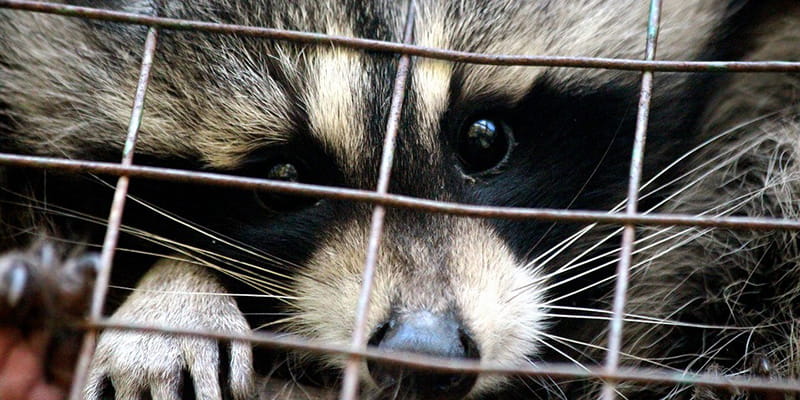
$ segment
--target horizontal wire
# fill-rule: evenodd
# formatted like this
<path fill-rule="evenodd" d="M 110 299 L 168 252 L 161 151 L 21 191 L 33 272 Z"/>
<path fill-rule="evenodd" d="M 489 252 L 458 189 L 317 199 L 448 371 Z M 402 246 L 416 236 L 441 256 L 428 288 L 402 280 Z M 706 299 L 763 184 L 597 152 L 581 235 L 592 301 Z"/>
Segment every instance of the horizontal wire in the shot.
<path fill-rule="evenodd" d="M 263 331 L 241 334 L 173 327 L 173 326 L 126 323 L 104 318 L 92 323 L 84 323 L 77 327 L 84 329 L 112 329 L 130 331 L 168 333 L 227 341 L 247 342 L 272 348 L 292 349 L 306 351 L 313 353 L 352 356 L 379 361 L 384 363 L 445 372 L 458 372 L 478 374 L 522 376 L 543 376 L 573 378 L 588 378 L 620 381 L 624 380 L 641 382 L 682 384 L 776 392 L 800 392 L 800 379 L 722 376 L 714 373 L 701 373 L 679 372 L 668 369 L 644 367 L 621 367 L 614 373 L 610 373 L 601 366 L 579 366 L 563 363 L 537 363 L 533 365 L 517 367 L 505 367 L 488 362 L 472 361 L 465 359 L 442 358 L 416 353 L 399 351 L 395 352 L 387 352 L 374 346 L 369 346 L 364 350 L 354 350 L 348 345 L 334 345 L 291 334 L 281 334 Z"/>
<path fill-rule="evenodd" d="M 389 52 L 473 64 L 536 66 L 627 70 L 642 71 L 699 72 L 800 72 L 800 62 L 792 61 L 656 61 L 592 57 L 487 54 L 435 48 L 377 40 L 281 29 L 238 25 L 152 16 L 111 10 L 26 0 L 0 0 L 0 8 L 5 8 L 124 23 L 150 26 L 173 30 L 188 30 L 227 34 L 236 34 L 302 43 L 333 45 L 372 51 Z"/>
<path fill-rule="evenodd" d="M 745 230 L 768 230 L 775 229 L 795 231 L 800 230 L 800 220 L 732 216 L 722 217 L 673 214 L 639 214 L 630 215 L 600 211 L 486 206 L 437 201 L 396 194 L 379 194 L 373 191 L 309 184 L 293 183 L 215 173 L 136 165 L 127 167 L 116 163 L 63 159 L 59 158 L 0 153 L 0 165 L 58 170 L 75 173 L 91 173 L 117 176 L 124 175 L 133 177 L 184 183 L 197 183 L 231 188 L 246 189 L 342 200 L 349 200 L 400 208 L 406 208 L 429 212 L 483 218 L 518 219 L 528 219 L 557 222 L 598 223 L 612 225 L 635 224 L 639 225 L 715 227 Z"/>

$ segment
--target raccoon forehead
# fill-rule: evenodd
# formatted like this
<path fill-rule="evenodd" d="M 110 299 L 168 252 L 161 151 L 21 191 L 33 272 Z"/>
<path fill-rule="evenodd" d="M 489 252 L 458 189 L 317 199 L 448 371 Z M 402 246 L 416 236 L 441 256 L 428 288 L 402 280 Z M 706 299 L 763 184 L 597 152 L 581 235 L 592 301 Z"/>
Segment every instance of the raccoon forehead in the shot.
<path fill-rule="evenodd" d="M 621 0 L 603 2 L 584 0 L 566 3 L 560 2 L 465 1 L 457 2 L 431 1 L 419 3 L 414 33 L 414 43 L 423 46 L 499 54 L 577 55 L 599 57 L 642 58 L 648 11 L 648 2 Z M 348 49 L 323 47 L 307 52 L 303 102 L 306 108 L 310 132 L 330 151 L 337 154 L 341 165 L 358 170 L 365 166 L 365 148 L 374 149 L 383 132 L 393 72 L 390 67 L 372 62 L 375 54 Z M 412 115 L 404 120 L 408 134 L 430 154 L 437 154 L 439 120 L 451 104 L 486 95 L 498 96 L 514 103 L 528 94 L 534 82 L 544 76 L 560 87 L 599 87 L 612 83 L 635 84 L 638 75 L 618 71 L 467 65 L 416 57 L 413 63 L 410 86 Z M 700 54 L 727 11 L 726 1 L 684 1 L 679 5 L 672 2 L 666 4 L 662 13 L 663 26 L 659 50 L 661 58 L 695 58 Z M 316 27 L 329 34 L 374 37 L 397 41 L 401 39 L 402 12 L 396 4 L 383 13 L 360 10 L 361 18 L 324 18 L 324 25 Z M 456 92 L 459 98 L 450 98 Z"/>
<path fill-rule="evenodd" d="M 384 128 L 396 56 L 323 46 L 301 46 L 238 36 L 201 35 L 166 31 L 162 33 L 138 148 L 142 153 L 197 158 L 210 167 L 235 168 L 254 148 L 289 141 L 299 130 L 308 130 L 346 166 L 362 169 L 366 147 L 372 152 Z M 111 135 L 125 130 L 138 69 L 139 46 L 145 27 L 115 28 L 102 32 L 77 21 L 9 12 L 7 25 L 0 29 L 15 45 L 3 48 L 4 57 L 14 60 L 0 84 L 8 95 L 40 117 L 35 122 L 17 118 L 31 133 L 31 148 L 37 152 L 78 154 L 91 143 L 121 146 L 123 135 Z M 591 0 L 522 2 L 518 1 L 419 1 L 414 41 L 423 46 L 491 53 L 575 55 L 641 58 L 648 2 L 633 0 Z M 622 76 L 635 78 L 636 74 L 607 71 L 469 65 L 419 58 L 415 60 L 411 78 L 412 117 L 405 119 L 408 131 L 431 155 L 437 151 L 439 118 L 452 103 L 489 93 L 513 100 L 522 98 L 543 74 L 567 87 L 598 86 Z M 203 0 L 207 7 L 188 8 L 182 1 L 124 2 L 131 9 L 147 12 L 151 7 L 168 16 L 315 31 L 332 34 L 400 41 L 406 5 L 396 2 L 304 2 L 281 4 L 262 2 Z M 690 0 L 665 3 L 659 52 L 660 58 L 692 58 L 701 52 L 716 23 L 726 14 L 726 0 Z M 76 33 L 72 37 L 43 41 L 45 25 Z M 65 128 L 67 113 L 78 117 L 83 126 Z M 216 15 L 223 5 L 243 7 L 235 12 Z M 81 131 L 81 135 L 50 136 L 52 131 Z M 456 84 L 461 98 L 451 99 Z M 80 57 L 91 52 L 94 63 Z M 374 62 L 375 57 L 384 57 L 384 64 Z M 33 75 L 44 79 L 24 79 Z"/>

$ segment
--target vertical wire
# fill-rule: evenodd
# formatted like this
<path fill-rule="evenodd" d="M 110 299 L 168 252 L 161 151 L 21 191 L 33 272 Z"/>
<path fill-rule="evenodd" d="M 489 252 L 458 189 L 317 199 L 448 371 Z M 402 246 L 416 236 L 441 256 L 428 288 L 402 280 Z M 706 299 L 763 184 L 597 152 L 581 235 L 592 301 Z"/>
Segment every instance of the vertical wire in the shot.
<path fill-rule="evenodd" d="M 379 247 L 384 223 L 385 207 L 381 205 L 376 205 L 373 210 L 367 251 L 362 280 L 362 285 L 357 305 L 354 328 L 351 340 L 351 349 L 356 350 L 363 350 L 366 344 L 367 320 L 370 298 L 373 285 Z M 376 191 L 379 195 L 388 193 L 391 170 L 394 158 L 396 138 L 403 105 L 410 66 L 410 55 L 402 55 L 398 62 L 391 103 L 384 142 L 378 182 Z M 350 356 L 345 366 L 340 400 L 350 400 L 355 399 L 358 391 L 358 373 L 363 359 L 356 356 Z M 415 13 L 415 0 L 409 0 L 403 43 L 408 43 L 412 42 Z"/>
<path fill-rule="evenodd" d="M 620 259 L 617 267 L 612 319 L 609 323 L 608 350 L 605 366 L 608 373 L 613 374 L 617 372 L 622 341 L 623 318 L 629 281 L 629 272 L 631 264 L 635 235 L 635 225 L 631 224 L 624 225 L 621 246 Z M 648 120 L 651 100 L 653 75 L 653 71 L 645 71 L 642 75 L 641 91 L 638 108 L 634 143 L 632 152 L 626 208 L 626 215 L 633 215 L 637 214 L 638 199 L 643 163 Z M 661 7 L 661 0 L 651 0 L 647 30 L 645 60 L 652 61 L 655 57 Z M 603 400 L 614 400 L 616 396 L 616 386 L 614 382 L 608 382 L 603 387 L 602 396 Z"/>
<path fill-rule="evenodd" d="M 93 292 L 89 318 L 91 323 L 100 320 L 102 316 L 104 304 L 109 287 L 113 259 L 119 236 L 124 207 L 130 180 L 127 175 L 121 175 L 117 182 L 109 215 L 107 228 L 100 257 L 100 267 Z M 121 166 L 128 167 L 133 165 L 133 159 L 134 149 L 142 119 L 146 92 L 150 77 L 150 73 L 157 44 L 158 31 L 151 27 L 147 32 L 138 82 L 134 100 L 121 162 Z M 79 400 L 83 398 L 83 388 L 86 382 L 89 367 L 96 343 L 98 333 L 97 329 L 90 329 L 85 334 L 75 372 L 70 394 L 70 400 Z"/>

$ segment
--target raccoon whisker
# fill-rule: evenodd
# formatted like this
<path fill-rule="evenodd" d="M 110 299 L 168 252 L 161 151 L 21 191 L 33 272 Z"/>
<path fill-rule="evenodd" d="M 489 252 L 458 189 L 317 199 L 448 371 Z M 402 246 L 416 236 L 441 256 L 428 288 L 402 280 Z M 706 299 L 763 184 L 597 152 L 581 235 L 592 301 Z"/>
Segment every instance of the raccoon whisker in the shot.
<path fill-rule="evenodd" d="M 537 278 L 531 284 L 515 289 L 521 291 L 528 289 L 544 282 L 552 282 L 545 288 L 548 290 L 555 288 L 605 268 L 617 262 L 616 258 L 605 262 L 565 279 L 553 283 L 555 277 L 585 265 L 610 256 L 619 252 L 619 249 L 613 249 L 604 253 L 571 265 L 567 262 L 568 268 L 559 269 L 551 273 Z M 673 238 L 691 231 L 691 227 L 665 238 L 649 243 L 645 246 L 637 246 L 634 254 L 640 253 L 648 249 L 668 241 Z M 661 230 L 639 239 L 634 243 L 640 244 L 658 235 L 669 228 L 663 228 Z M 631 267 L 633 269 L 643 264 L 640 262 Z M 577 257 L 569 262 L 571 263 L 580 258 Z M 603 239 L 606 240 L 611 238 L 609 236 Z M 552 302 L 558 301 L 554 299 Z M 614 278 L 611 277 L 605 279 Z"/>
<path fill-rule="evenodd" d="M 198 224 L 160 208 L 151 203 L 128 193 L 127 198 L 134 202 L 167 219 L 218 242 L 249 255 L 259 258 L 279 266 L 288 266 L 299 270 L 303 269 L 298 265 L 290 261 L 265 253 L 252 246 L 246 245 L 240 242 L 208 229 L 203 228 Z M 96 175 L 92 175 L 102 184 L 113 189 L 113 186 Z"/>
<path fill-rule="evenodd" d="M 259 298 L 268 298 L 292 300 L 297 300 L 297 297 L 252 293 L 234 293 L 226 292 L 222 293 L 218 292 L 201 292 L 173 291 L 167 290 L 143 289 L 134 287 L 115 285 L 108 285 L 111 288 L 128 291 L 135 291 L 147 293 L 154 293 L 176 295 L 194 295 L 213 296 L 236 297 Z"/>
<path fill-rule="evenodd" d="M 549 300 L 547 304 L 554 304 L 562 300 L 583 292 L 590 289 L 606 283 L 611 280 L 616 279 L 616 273 L 606 277 L 576 290 Z M 560 286 L 570 281 L 594 271 L 602 269 L 617 262 L 617 260 L 613 259 L 598 266 L 591 269 L 590 271 L 582 273 L 575 277 L 556 282 L 547 287 L 545 290 L 550 290 L 551 288 Z M 707 232 L 707 230 L 704 231 L 682 240 L 664 251 L 657 254 L 657 256 L 662 256 Z M 635 271 L 657 257 L 653 256 L 646 260 L 640 261 L 631 266 L 631 271 Z M 652 246 L 652 245 L 646 247 L 642 247 L 634 251 L 634 255 Z M 672 236 L 677 238 L 679 233 Z"/>
<path fill-rule="evenodd" d="M 541 267 L 545 265 L 554 258 L 558 256 L 565 249 L 573 244 L 592 229 L 598 225 L 596 224 L 591 224 L 570 235 L 559 243 L 556 244 L 532 259 L 526 266 L 527 269 L 532 266 Z M 544 257 L 548 257 L 548 258 L 540 262 Z"/>
<path fill-rule="evenodd" d="M 289 316 L 294 314 L 287 312 L 286 312 L 243 312 L 242 314 L 246 316 Z"/>
<path fill-rule="evenodd" d="M 204 266 L 221 272 L 227 275 L 235 278 L 253 287 L 253 288 L 267 292 L 266 288 L 271 288 L 280 291 L 288 292 L 290 290 L 286 282 L 293 279 L 278 272 L 245 262 L 220 254 L 179 243 L 172 250 L 178 251 L 194 259 L 200 264 Z M 253 273 L 253 271 L 257 271 L 262 273 Z"/>
<path fill-rule="evenodd" d="M 694 154 L 726 136 L 739 131 L 752 125 L 778 115 L 781 111 L 766 114 L 739 124 L 728 129 L 706 140 L 689 150 L 666 166 L 641 186 L 641 190 L 646 188 L 681 162 L 685 161 Z M 724 157 L 721 155 L 717 155 L 693 168 L 689 171 L 684 173 L 679 177 L 672 180 L 647 193 L 640 195 L 640 199 L 646 198 L 687 176 L 701 169 L 719 159 Z"/>
<path fill-rule="evenodd" d="M 715 325 L 691 323 L 658 318 L 651 318 L 640 316 L 627 317 L 632 314 L 627 314 L 623 321 L 628 323 L 647 324 L 661 326 L 667 326 L 703 329 L 710 329 L 722 331 L 747 331 L 751 332 L 758 328 L 773 327 L 777 327 L 788 323 L 779 323 L 766 325 L 752 326 Z M 611 320 L 611 316 L 584 315 L 547 313 L 547 316 L 568 319 L 594 320 L 607 321 Z"/>
<path fill-rule="evenodd" d="M 253 328 L 253 331 L 256 331 L 268 328 L 277 325 L 281 325 L 301 318 L 301 315 L 291 315 L 286 317 L 265 323 Z"/>
<path fill-rule="evenodd" d="M 698 231 L 694 228 L 686 228 L 645 246 L 638 246 L 643 242 L 658 236 L 672 228 L 659 228 L 659 230 L 636 240 L 637 247 L 633 254 L 636 254 L 691 232 L 696 231 L 693 235 L 644 260 L 638 262 L 631 268 L 633 270 L 672 251 L 689 242 L 713 230 L 708 228 Z M 556 276 L 602 258 L 618 253 L 619 249 L 614 249 L 578 263 L 572 264 L 592 250 L 585 251 L 561 268 L 551 273 L 538 278 L 530 285 L 532 286 L 547 280 L 551 280 Z M 566 279 L 553 283 L 548 289 L 554 288 L 612 265 L 618 259 L 613 259 Z M 718 213 L 718 215 L 723 215 L 735 209 L 738 204 L 757 195 L 757 192 L 735 198 L 707 212 L 713 212 L 720 207 L 734 203 L 731 207 Z M 600 281 L 564 296 L 559 297 L 551 302 L 558 301 L 606 282 L 615 276 L 610 276 Z M 610 239 L 614 233 L 603 238 L 600 242 Z M 516 290 L 523 290 L 529 287 L 523 287 Z M 744 196 L 748 198 L 742 200 Z M 598 246 L 594 245 L 592 249 Z"/>
<path fill-rule="evenodd" d="M 592 252 L 605 243 L 618 235 L 623 229 L 617 227 L 614 231 L 599 240 L 553 272 L 545 276 L 537 278 L 536 282 L 549 279 L 561 273 L 567 272 L 573 269 L 600 258 L 606 257 L 619 251 L 618 249 L 613 249 L 577 264 L 573 264 Z M 541 255 L 535 258 L 524 267 L 528 268 L 534 267 L 541 269 L 549 262 L 565 251 L 572 244 L 597 226 L 599 224 L 592 224 L 571 235 L 566 239 Z M 540 258 L 554 251 L 545 261 L 539 262 Z"/>
<path fill-rule="evenodd" d="M 576 352 L 581 354 L 585 357 L 592 359 L 584 350 L 580 350 L 573 345 L 581 346 L 592 349 L 604 351 L 604 352 L 609 351 L 607 347 L 591 343 L 552 334 L 541 331 L 537 332 L 545 337 L 556 341 Z M 656 360 L 638 356 L 624 352 L 620 352 L 620 355 L 638 361 L 657 367 L 663 368 L 675 371 L 680 371 L 680 370 L 660 362 L 654 361 Z M 598 360 L 591 360 L 596 362 Z"/>
<path fill-rule="evenodd" d="M 592 229 L 598 224 L 592 224 L 583 228 L 534 258 L 530 262 L 531 265 L 536 264 L 544 265 L 561 253 L 561 251 L 570 245 L 575 242 Z M 642 190 L 654 182 L 661 176 L 680 162 L 705 146 L 733 131 L 729 130 L 697 146 L 674 161 L 653 177 L 642 185 Z M 702 167 L 700 166 L 647 193 L 642 195 L 640 198 L 645 198 L 665 188 Z M 618 212 L 623 208 L 627 200 L 625 198 L 608 212 Z M 608 236 L 613 237 L 619 233 L 622 229 L 617 229 Z M 538 262 L 544 257 L 552 253 L 555 253 L 550 257 L 541 263 Z M 656 209 L 664 202 L 661 202 L 646 212 Z M 535 249 L 536 245 L 527 253 L 529 254 Z M 594 250 L 596 245 L 589 250 L 584 253 Z M 537 244 L 541 242 L 543 238 L 540 238 Z M 549 232 L 554 224 L 546 231 Z M 722 157 L 718 156 L 713 158 L 715 159 Z"/>
<path fill-rule="evenodd" d="M 243 261 L 208 250 L 172 241 L 176 244 L 201 255 L 212 258 L 216 261 L 222 262 L 229 266 L 245 271 L 251 271 L 249 270 L 257 271 L 280 278 L 284 280 L 290 280 L 295 279 L 288 275 L 263 267 L 247 262 Z"/>
<path fill-rule="evenodd" d="M 197 254 L 208 254 L 213 256 L 217 256 L 218 260 L 229 267 L 236 267 L 226 258 L 218 259 L 222 256 L 212 253 L 203 251 L 194 247 L 188 245 L 163 238 L 159 236 L 145 233 L 144 239 L 149 240 L 193 260 L 194 264 L 209 268 L 232 277 L 268 294 L 267 288 L 271 288 L 280 292 L 289 290 L 287 286 L 280 280 L 256 274 L 250 274 L 249 271 L 240 266 L 236 266 L 237 270 L 248 272 L 247 274 L 242 274 L 231 269 L 227 269 L 200 256 Z M 176 257 L 172 257 L 179 260 L 182 258 Z"/>
<path fill-rule="evenodd" d="M 726 154 L 725 153 L 717 155 L 707 160 L 691 170 L 663 185 L 657 189 L 664 188 L 695 173 L 700 170 L 705 169 L 705 172 L 697 176 L 692 180 L 684 184 L 682 187 L 678 188 L 668 196 L 661 200 L 655 205 L 649 209 L 646 214 L 662 206 L 687 191 L 697 184 L 703 181 L 720 169 L 730 164 L 729 160 L 746 153 L 757 145 L 752 144 L 748 147 L 746 147 L 737 152 L 736 155 Z M 713 165 L 713 168 L 705 168 L 709 165 Z M 718 162 L 721 160 L 728 160 L 726 161 Z"/>
<path fill-rule="evenodd" d="M 537 329 L 535 332 L 543 336 L 543 338 L 552 340 L 557 343 L 579 354 L 595 363 L 598 361 L 593 359 L 588 352 L 588 349 L 607 350 L 601 346 L 588 343 L 577 340 L 564 338 L 564 337 L 552 334 L 546 333 Z M 575 345 L 585 346 L 588 348 L 580 349 L 575 347 Z M 564 356 L 567 357 L 565 353 L 560 353 Z M 554 346 L 549 348 L 555 350 Z"/>
<path fill-rule="evenodd" d="M 226 269 L 199 256 L 198 254 L 215 257 L 219 261 L 231 267 L 236 266 L 231 262 L 236 260 L 218 254 L 191 246 L 156 235 L 141 231 L 135 230 L 140 237 L 176 252 L 192 259 L 196 264 L 216 270 L 250 285 L 257 289 L 263 289 L 260 284 L 280 290 L 287 290 L 287 288 L 281 280 L 277 280 L 259 275 L 246 275 Z M 271 273 L 282 278 L 283 276 L 276 272 L 271 270 L 263 270 L 262 272 Z M 237 270 L 249 271 L 238 265 Z"/>
<path fill-rule="evenodd" d="M 560 273 L 566 272 L 590 262 L 615 253 L 620 250 L 614 249 L 585 261 L 577 264 L 572 264 L 593 251 L 602 244 L 615 237 L 621 232 L 622 228 L 617 228 L 611 233 L 599 240 L 592 246 L 585 250 L 570 261 L 549 275 L 540 279 L 550 279 L 551 277 Z M 537 267 L 541 268 L 567 248 L 571 244 L 576 241 L 583 235 L 596 226 L 596 224 L 592 224 L 575 233 L 549 251 L 544 253 L 545 254 L 555 250 L 555 253 L 541 263 L 536 264 Z M 748 199 L 747 195 L 743 195 L 719 205 L 710 210 L 698 215 L 705 215 L 729 204 L 738 204 Z M 661 202 L 644 213 L 648 213 L 663 205 L 668 199 Z M 654 237 L 670 228 L 660 228 L 660 231 L 650 235 L 650 238 Z M 527 266 L 529 267 L 540 260 L 542 256 L 538 256 Z M 733 209 L 731 208 L 720 212 L 716 215 L 725 215 Z M 687 186 L 676 192 L 678 193 L 687 189 L 692 185 Z M 758 191 L 748 195 L 752 197 L 758 195 Z M 636 243 L 640 243 L 641 239 L 637 239 Z"/>
<path fill-rule="evenodd" d="M 645 323 L 653 323 L 661 325 L 672 325 L 676 326 L 702 329 L 739 330 L 751 331 L 757 329 L 779 327 L 790 323 L 785 322 L 770 324 L 762 324 L 750 326 L 734 326 L 690 323 L 677 321 L 666 318 L 661 318 L 635 314 L 625 313 L 624 316 L 638 319 L 634 322 Z M 551 305 L 547 305 L 547 309 L 557 309 L 575 311 L 581 311 L 598 314 L 613 315 L 613 311 L 602 309 L 596 309 L 581 307 Z M 546 305 L 537 305 L 544 307 Z M 689 305 L 687 303 L 684 307 Z"/>
<path fill-rule="evenodd" d="M 770 116 L 763 116 L 752 120 L 748 121 L 730 129 L 707 140 L 688 151 L 671 163 L 641 186 L 643 190 L 681 162 L 700 150 L 720 139 L 754 123 L 765 119 Z M 528 267 L 535 264 L 540 267 L 553 259 L 597 225 L 592 224 L 578 231 L 533 259 Z M 640 196 L 642 200 L 660 191 L 702 169 L 714 164 L 721 159 L 731 159 L 730 155 L 720 154 L 715 156 L 666 183 Z M 716 169 L 711 169 L 676 191 L 643 213 L 647 214 L 657 209 L 667 202 L 690 188 L 712 173 Z M 619 234 L 622 229 L 615 229 L 612 233 L 577 257 L 577 259 L 594 250 L 603 243 Z M 621 210 L 625 203 L 625 199 L 609 211 L 614 212 Z M 550 255 L 548 259 L 540 263 L 541 258 Z M 723 167 L 724 163 L 715 165 L 717 169 Z M 740 153 L 746 152 L 749 148 L 740 151 Z"/>
<path fill-rule="evenodd" d="M 107 222 L 105 219 L 93 216 L 63 207 L 51 205 L 39 205 L 44 203 L 32 200 L 31 203 L 24 203 L 4 201 L 3 204 L 28 207 L 31 209 L 46 212 L 53 215 L 70 218 L 81 221 L 103 225 Z M 175 243 L 167 240 L 164 238 L 132 227 L 127 225 L 122 225 L 120 229 L 123 232 L 142 239 L 176 250 L 178 247 L 170 247 L 163 244 L 168 242 Z M 177 260 L 181 258 L 166 254 L 123 248 L 119 247 L 118 250 L 139 254 L 150 255 Z M 87 243 L 54 237 L 49 239 L 65 243 L 70 243 L 97 248 L 102 246 L 99 244 Z M 183 254 L 190 256 L 187 252 Z"/>
<path fill-rule="evenodd" d="M 569 248 L 569 246 L 581 238 L 593 229 L 599 225 L 596 223 L 592 223 L 572 234 L 540 255 L 535 257 L 526 264 L 525 268 L 535 267 L 540 268 L 542 267 Z M 616 230 L 603 239 L 596 243 L 576 257 L 578 259 L 589 253 L 622 231 L 622 228 L 617 228 Z M 624 207 L 625 201 L 623 200 L 610 210 L 611 213 L 619 211 Z M 546 261 L 539 262 L 540 259 L 546 255 L 550 255 Z M 528 255 L 531 255 L 529 250 Z"/>
<path fill-rule="evenodd" d="M 208 229 L 202 228 L 199 225 L 153 205 L 132 195 L 127 195 L 130 199 L 158 214 L 168 219 L 216 241 L 247 254 L 281 266 L 286 266 L 301 269 L 301 266 L 288 260 L 282 259 L 266 253 L 255 248 L 241 243 L 235 240 L 228 238 L 223 235 Z"/>
<path fill-rule="evenodd" d="M 614 142 L 618 135 L 621 124 L 614 133 L 605 150 L 592 171 L 575 194 L 570 201 L 563 209 L 570 209 L 575 202 L 585 190 L 586 188 L 598 171 L 611 150 Z M 528 256 L 533 253 L 557 224 L 554 221 L 548 228 L 539 238 L 535 244 L 531 247 L 526 256 Z"/>
<path fill-rule="evenodd" d="M 258 277 L 258 281 L 250 277 L 249 283 L 258 282 L 266 284 L 270 287 L 281 290 L 286 290 L 287 286 L 283 282 L 293 279 L 287 275 L 274 270 L 248 263 L 207 250 L 188 245 L 123 224 L 121 231 L 179 253 L 196 261 L 200 261 L 198 254 L 211 258 L 242 271 L 258 271 L 262 274 L 250 274 Z M 106 224 L 104 219 L 77 212 L 61 207 L 57 207 L 60 211 L 55 211 L 52 207 L 47 211 L 53 214 L 99 224 Z M 182 258 L 166 254 L 129 249 L 120 248 L 120 250 L 132 253 L 153 255 L 158 257 L 178 260 Z M 225 273 L 247 283 L 249 279 L 245 279 L 245 275 L 235 274 L 228 269 Z M 281 279 L 270 279 L 265 275 L 275 276 Z M 217 265 L 213 269 L 225 271 Z M 38 204 L 29 207 L 42 208 Z M 201 263 L 208 267 L 213 267 L 206 263 Z"/>
<path fill-rule="evenodd" d="M 117 251 L 121 252 L 151 256 L 162 259 L 166 259 L 176 261 L 186 261 L 186 258 L 181 256 L 176 256 L 175 253 L 160 253 L 152 251 L 148 251 L 137 249 L 132 249 L 124 247 L 118 247 Z M 102 244 L 66 239 L 61 237 L 49 236 L 46 239 L 52 242 L 97 249 L 101 248 Z M 191 256 L 188 252 L 185 256 Z"/>
<path fill-rule="evenodd" d="M 529 390 L 530 394 L 535 395 L 538 400 L 553 400 L 553 398 L 560 400 L 569 400 L 566 394 L 555 379 L 555 378 L 548 376 L 529 376 L 519 381 Z M 545 390 L 547 397 L 541 397 L 537 391 L 528 384 L 531 382 Z M 534 365 L 533 363 L 529 361 L 530 365 Z"/>
<path fill-rule="evenodd" d="M 530 338 L 544 345 L 554 351 L 580 368 L 589 373 L 588 367 L 574 358 L 564 352 L 560 349 L 544 340 L 540 337 L 535 335 Z M 577 352 L 586 355 L 580 350 L 576 349 L 570 345 L 565 344 L 565 346 L 569 347 Z M 531 360 L 528 361 L 535 366 L 535 363 Z M 541 334 L 545 333 L 541 331 L 537 331 Z M 544 336 L 550 338 L 546 333 Z"/>
<path fill-rule="evenodd" d="M 777 113 L 773 113 L 768 116 L 764 116 L 745 122 L 712 137 L 699 144 L 686 152 L 661 170 L 647 181 L 641 185 L 640 190 L 644 190 L 673 168 L 690 157 L 692 155 L 720 139 L 759 121 L 763 120 Z M 717 155 L 664 184 L 646 193 L 640 195 L 640 199 L 645 199 L 677 182 L 684 178 L 726 156 L 724 155 Z M 539 239 L 529 252 L 530 253 L 534 250 L 555 225 L 555 222 Z M 589 230 L 597 225 L 592 224 L 582 229 L 579 233 L 576 233 L 569 237 L 578 236 L 570 241 L 573 242 L 583 235 L 583 229 Z M 624 199 L 609 211 L 611 212 L 617 212 L 621 210 L 626 203 L 627 199 Z M 655 206 L 650 208 L 646 213 L 653 211 L 665 203 L 664 199 Z M 544 252 L 543 254 L 547 254 L 554 251 L 557 247 L 561 246 L 563 242 Z M 565 209 L 569 209 L 579 195 L 576 195 Z M 590 176 L 589 181 L 599 167 L 599 163 Z M 603 155 L 601 161 L 607 156 L 610 146 Z M 682 191 L 696 183 L 695 181 L 690 184 L 685 186 Z M 578 192 L 579 194 L 585 187 L 588 182 L 588 180 Z M 541 255 L 535 258 L 533 262 L 537 261 L 543 256 Z M 674 197 L 675 193 L 669 197 Z"/>
<path fill-rule="evenodd" d="M 606 241 L 612 238 L 614 235 L 610 235 L 596 242 L 591 248 L 586 250 L 579 255 L 575 257 L 563 266 L 545 275 L 536 278 L 530 285 L 531 286 L 539 284 L 550 280 L 559 275 L 600 259 L 605 258 L 618 252 L 618 249 L 613 249 L 601 254 L 585 260 L 575 263 L 576 262 Z M 593 272 L 600 268 L 596 268 L 592 270 L 586 271 L 586 273 Z M 543 264 L 536 266 L 540 268 L 547 264 Z M 526 289 L 529 287 L 524 287 L 520 289 Z"/>
<path fill-rule="evenodd" d="M 49 215 L 55 215 L 73 218 L 81 221 L 90 222 L 98 224 L 105 224 L 106 220 L 104 219 L 56 205 L 51 203 L 47 204 L 44 202 L 30 198 L 30 199 L 23 197 L 26 202 L 21 202 L 6 200 L 2 201 L 3 204 L 28 208 L 34 210 L 41 211 Z M 8 191 L 4 192 L 19 195 L 19 194 Z"/>
<path fill-rule="evenodd" d="M 574 363 L 577 367 L 584 370 L 588 372 L 589 370 L 585 364 L 579 361 L 572 357 L 562 350 L 555 346 L 549 343 L 545 340 L 535 335 L 534 334 L 533 339 L 549 348 L 563 357 L 570 362 Z M 585 355 L 584 351 L 576 349 L 575 347 L 568 343 L 564 343 L 559 340 L 561 338 L 553 338 L 552 335 L 539 331 L 544 337 L 553 339 L 556 341 L 578 353 Z M 533 367 L 536 364 L 531 360 L 527 360 Z M 621 393 L 617 392 L 620 397 L 625 398 Z"/>
<path fill-rule="evenodd" d="M 208 256 L 214 256 L 219 260 L 223 259 L 233 262 L 237 262 L 255 270 L 276 276 L 287 281 L 291 279 L 288 275 L 280 273 L 274 270 L 239 261 L 207 250 L 188 246 L 179 242 L 132 227 L 128 225 L 122 225 L 121 231 L 134 236 L 173 250 L 178 252 L 178 247 Z M 50 204 L 42 206 L 43 202 L 33 199 L 29 199 L 31 203 L 22 203 L 6 201 L 5 204 L 9 204 L 23 206 L 55 215 L 71 218 L 82 221 L 103 225 L 107 222 L 105 219 L 93 216 L 63 207 Z M 180 251 L 183 255 L 190 256 L 197 258 L 185 251 Z M 166 255 L 155 253 L 150 254 L 164 257 Z M 146 252 L 130 250 L 142 254 L 149 254 Z"/>

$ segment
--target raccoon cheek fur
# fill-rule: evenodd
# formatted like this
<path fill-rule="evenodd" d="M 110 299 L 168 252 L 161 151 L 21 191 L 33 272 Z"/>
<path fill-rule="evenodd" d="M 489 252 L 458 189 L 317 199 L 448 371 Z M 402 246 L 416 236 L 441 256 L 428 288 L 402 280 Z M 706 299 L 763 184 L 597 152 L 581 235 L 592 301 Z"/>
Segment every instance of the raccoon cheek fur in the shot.
<path fill-rule="evenodd" d="M 447 219 L 447 223 L 435 224 L 450 240 L 435 250 L 422 238 L 398 237 L 389 232 L 383 241 L 379 255 L 367 322 L 371 345 L 390 351 L 405 351 L 443 357 L 465 358 L 510 368 L 529 365 L 529 356 L 536 354 L 540 345 L 537 339 L 547 327 L 543 279 L 536 267 L 520 262 L 483 221 Z M 288 329 L 329 343 L 348 344 L 351 338 L 361 278 L 367 233 L 365 229 L 354 228 L 337 234 L 337 240 L 324 243 L 311 259 L 305 271 L 296 282 L 297 300 L 294 306 L 298 318 Z M 505 377 L 482 376 L 468 389 L 453 384 L 451 395 L 460 389 L 472 396 L 496 389 L 505 383 Z M 381 367 L 365 363 L 361 368 L 362 379 L 374 391 L 396 382 L 383 375 Z M 344 358 L 326 356 L 322 362 L 336 368 L 344 366 Z M 449 377 L 456 381 L 462 377 Z"/>

